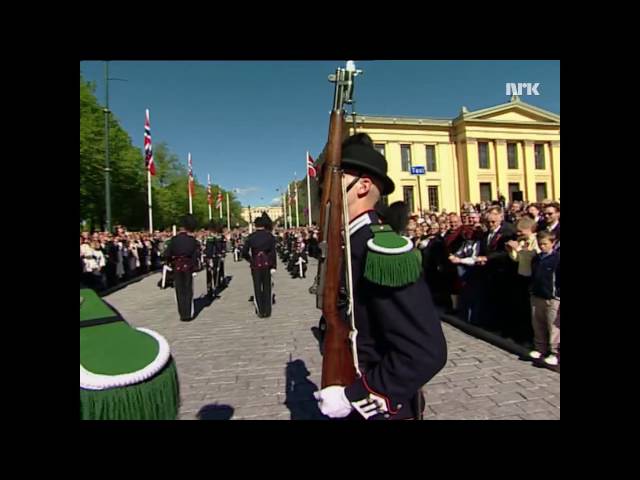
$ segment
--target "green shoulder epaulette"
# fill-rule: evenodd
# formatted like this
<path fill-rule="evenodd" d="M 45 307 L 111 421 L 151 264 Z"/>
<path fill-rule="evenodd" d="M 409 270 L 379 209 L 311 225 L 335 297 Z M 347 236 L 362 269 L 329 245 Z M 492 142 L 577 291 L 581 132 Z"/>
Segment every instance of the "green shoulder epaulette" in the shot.
<path fill-rule="evenodd" d="M 409 238 L 399 235 L 388 225 L 369 225 L 374 237 L 367 242 L 368 250 L 364 273 L 365 278 L 375 284 L 390 287 L 402 287 L 413 283 L 418 280 L 422 272 L 422 264 L 419 250 L 415 249 L 413 244 Z"/>

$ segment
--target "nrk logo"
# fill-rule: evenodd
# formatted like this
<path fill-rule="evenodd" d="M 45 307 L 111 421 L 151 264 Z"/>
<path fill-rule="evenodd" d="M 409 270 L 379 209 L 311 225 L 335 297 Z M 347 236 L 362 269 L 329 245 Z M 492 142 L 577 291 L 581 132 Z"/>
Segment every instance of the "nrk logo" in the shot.
<path fill-rule="evenodd" d="M 538 88 L 541 83 L 505 83 L 506 89 L 506 95 L 509 96 L 513 95 L 522 96 L 525 89 L 526 91 L 525 95 L 539 95 Z"/>

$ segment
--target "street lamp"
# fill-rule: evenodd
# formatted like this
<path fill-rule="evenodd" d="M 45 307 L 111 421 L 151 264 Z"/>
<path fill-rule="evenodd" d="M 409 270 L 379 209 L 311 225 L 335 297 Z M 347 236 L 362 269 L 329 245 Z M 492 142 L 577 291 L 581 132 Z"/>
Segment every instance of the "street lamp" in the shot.
<path fill-rule="evenodd" d="M 110 175 L 109 152 L 109 112 L 110 114 L 109 105 L 109 80 L 126 81 L 126 79 L 114 78 L 110 78 L 108 75 L 108 61 L 105 61 L 105 107 L 103 110 L 105 114 L 105 193 L 106 215 L 105 230 L 109 232 L 111 231 L 111 211 L 110 188 Z"/>

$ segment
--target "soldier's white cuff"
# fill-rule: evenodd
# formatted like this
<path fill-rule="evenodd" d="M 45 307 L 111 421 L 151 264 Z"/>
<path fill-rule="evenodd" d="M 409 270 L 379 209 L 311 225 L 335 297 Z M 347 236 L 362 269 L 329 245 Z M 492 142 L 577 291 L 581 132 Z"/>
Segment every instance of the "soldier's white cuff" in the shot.
<path fill-rule="evenodd" d="M 370 393 L 367 398 L 355 402 L 351 402 L 354 408 L 366 419 L 378 414 L 388 413 L 388 410 L 385 399 L 379 396 Z"/>

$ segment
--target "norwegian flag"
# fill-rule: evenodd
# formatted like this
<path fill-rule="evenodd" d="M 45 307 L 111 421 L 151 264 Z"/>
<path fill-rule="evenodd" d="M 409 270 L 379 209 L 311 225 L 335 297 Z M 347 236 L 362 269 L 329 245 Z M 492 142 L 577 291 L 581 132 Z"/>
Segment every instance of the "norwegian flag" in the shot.
<path fill-rule="evenodd" d="M 208 175 L 207 195 L 207 202 L 209 206 L 213 205 L 213 199 L 211 186 L 210 181 L 210 176 Z"/>
<path fill-rule="evenodd" d="M 223 200 L 223 197 L 221 189 L 218 193 L 217 200 L 215 208 L 221 208 Z"/>
<path fill-rule="evenodd" d="M 155 167 L 153 158 L 151 137 L 150 130 L 149 110 L 146 108 L 146 114 L 144 130 L 144 144 L 145 162 L 145 166 L 152 176 L 155 176 Z"/>
<path fill-rule="evenodd" d="M 189 178 L 189 191 L 191 196 L 193 197 L 194 195 L 194 190 L 195 184 L 193 175 L 192 162 L 191 155 L 189 152 L 188 157 L 189 174 L 188 172 Z"/>
<path fill-rule="evenodd" d="M 316 176 L 316 168 L 315 168 L 313 159 L 307 151 L 307 172 L 309 177 L 311 178 L 315 178 Z"/>

